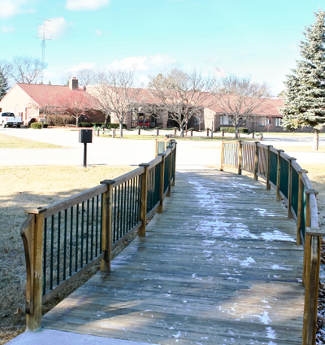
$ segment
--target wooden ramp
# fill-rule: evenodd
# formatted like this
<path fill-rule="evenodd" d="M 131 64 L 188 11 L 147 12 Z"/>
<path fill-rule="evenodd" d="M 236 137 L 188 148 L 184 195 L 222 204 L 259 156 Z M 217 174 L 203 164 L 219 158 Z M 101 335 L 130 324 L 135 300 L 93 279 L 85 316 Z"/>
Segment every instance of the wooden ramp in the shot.
<path fill-rule="evenodd" d="M 137 239 L 113 261 L 111 275 L 98 273 L 84 285 L 59 304 L 43 317 L 43 327 L 53 329 L 153 344 L 206 344 L 216 345 L 233 344 L 240 345 L 257 344 L 278 345 L 301 344 L 303 313 L 303 288 L 301 283 L 303 250 L 295 245 L 295 222 L 286 218 L 287 211 L 280 202 L 276 202 L 274 191 L 267 192 L 264 185 L 244 176 L 239 176 L 211 170 L 190 172 L 182 171 L 177 172 L 176 184 L 162 214 L 157 215 L 148 226 L 146 238 Z"/>

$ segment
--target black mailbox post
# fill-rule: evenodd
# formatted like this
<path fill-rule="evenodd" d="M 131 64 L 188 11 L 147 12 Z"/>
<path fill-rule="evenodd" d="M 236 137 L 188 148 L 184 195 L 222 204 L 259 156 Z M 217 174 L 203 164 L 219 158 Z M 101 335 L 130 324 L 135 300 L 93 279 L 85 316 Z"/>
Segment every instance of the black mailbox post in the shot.
<path fill-rule="evenodd" d="M 86 167 L 87 167 L 87 143 L 92 143 L 92 129 L 81 129 L 79 133 L 79 142 L 84 144 L 84 149 L 83 162 L 83 166 Z"/>

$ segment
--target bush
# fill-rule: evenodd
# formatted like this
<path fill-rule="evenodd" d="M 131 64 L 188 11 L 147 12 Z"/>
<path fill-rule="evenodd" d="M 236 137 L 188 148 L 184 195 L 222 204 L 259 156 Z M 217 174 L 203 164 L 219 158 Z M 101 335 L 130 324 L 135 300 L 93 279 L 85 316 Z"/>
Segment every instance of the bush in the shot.
<path fill-rule="evenodd" d="M 120 125 L 118 124 L 120 123 L 111 123 L 107 126 L 109 130 L 110 129 L 118 129 Z M 126 125 L 124 123 L 123 125 L 123 129 L 127 129 Z"/>
<path fill-rule="evenodd" d="M 92 124 L 88 122 L 80 122 L 79 124 L 78 122 L 78 127 L 92 127 Z"/>
<path fill-rule="evenodd" d="M 52 115 L 47 115 L 47 123 L 51 126 L 65 126 L 71 124 L 75 124 L 75 120 L 72 116 L 68 115 L 60 114 L 54 114 Z"/>
<path fill-rule="evenodd" d="M 222 131 L 226 133 L 235 133 L 235 127 L 220 127 L 220 131 L 222 132 Z M 248 128 L 240 127 L 239 129 L 239 133 L 248 134 L 249 132 Z"/>
<path fill-rule="evenodd" d="M 40 122 L 35 122 L 31 123 L 30 127 L 34 129 L 41 129 L 43 128 L 43 124 Z"/>
<path fill-rule="evenodd" d="M 105 124 L 103 123 L 98 123 L 100 122 L 96 123 L 92 123 L 92 126 L 96 128 L 105 128 Z"/>

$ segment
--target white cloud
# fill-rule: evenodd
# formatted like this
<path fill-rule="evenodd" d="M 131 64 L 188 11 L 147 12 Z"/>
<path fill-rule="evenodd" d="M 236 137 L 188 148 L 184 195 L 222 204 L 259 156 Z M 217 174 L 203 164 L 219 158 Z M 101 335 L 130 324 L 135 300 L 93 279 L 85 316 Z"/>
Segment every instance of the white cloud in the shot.
<path fill-rule="evenodd" d="M 176 65 L 176 60 L 172 57 L 165 55 L 157 54 L 150 56 L 137 56 L 129 57 L 119 60 L 115 60 L 110 64 L 107 67 L 108 70 L 118 70 L 133 71 L 135 75 L 135 85 L 141 87 L 145 87 L 148 83 L 151 77 L 156 75 L 161 72 L 165 72 L 165 71 L 170 69 Z"/>
<path fill-rule="evenodd" d="M 1 0 L 0 5 L 0 18 L 6 18 L 14 16 L 22 12 L 23 12 L 23 7 L 27 2 L 27 0 Z"/>
<path fill-rule="evenodd" d="M 71 67 L 67 69 L 67 73 L 69 74 L 73 73 L 72 74 L 78 75 L 78 72 L 86 70 L 94 70 L 95 72 L 96 64 L 92 62 L 82 62 L 78 64 Z"/>
<path fill-rule="evenodd" d="M 109 0 L 67 0 L 66 3 L 66 8 L 69 10 L 96 10 L 109 4 Z"/>
<path fill-rule="evenodd" d="M 144 71 L 148 71 L 159 68 L 165 68 L 174 64 L 176 60 L 168 56 L 158 54 L 151 56 L 137 56 L 129 57 L 119 60 L 115 60 L 110 64 L 107 67 L 112 70 L 121 70 Z"/>
<path fill-rule="evenodd" d="M 55 18 L 51 18 L 44 21 L 38 28 L 38 35 L 40 38 L 51 39 L 55 39 L 61 36 L 66 30 L 68 26 L 67 22 L 66 21 L 63 17 L 59 17 Z"/>

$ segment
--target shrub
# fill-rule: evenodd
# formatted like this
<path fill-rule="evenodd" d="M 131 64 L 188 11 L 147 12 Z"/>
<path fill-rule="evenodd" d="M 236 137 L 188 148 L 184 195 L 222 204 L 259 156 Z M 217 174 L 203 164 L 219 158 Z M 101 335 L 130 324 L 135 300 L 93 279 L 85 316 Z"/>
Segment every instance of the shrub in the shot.
<path fill-rule="evenodd" d="M 79 122 L 78 125 L 78 127 L 92 127 L 92 124 L 88 122 Z"/>
<path fill-rule="evenodd" d="M 222 131 L 226 133 L 235 133 L 235 127 L 220 127 L 220 131 L 222 132 Z M 248 128 L 240 127 L 239 129 L 239 133 L 248 134 L 249 132 Z"/>
<path fill-rule="evenodd" d="M 40 122 L 35 122 L 31 123 L 30 127 L 34 129 L 41 129 L 43 128 L 43 124 Z"/>
<path fill-rule="evenodd" d="M 105 124 L 100 122 L 95 122 L 97 123 L 92 123 L 92 126 L 96 128 L 104 128 L 105 126 Z"/>
<path fill-rule="evenodd" d="M 113 128 L 118 129 L 120 125 L 118 124 L 120 123 L 110 123 L 108 126 L 109 129 L 115 129 Z M 123 129 L 126 129 L 127 128 L 125 124 L 123 124 Z"/>
<path fill-rule="evenodd" d="M 68 115 L 60 114 L 54 114 L 52 115 L 47 115 L 47 122 L 52 126 L 64 126 L 70 124 L 75 124 L 75 120 L 72 116 Z"/>

